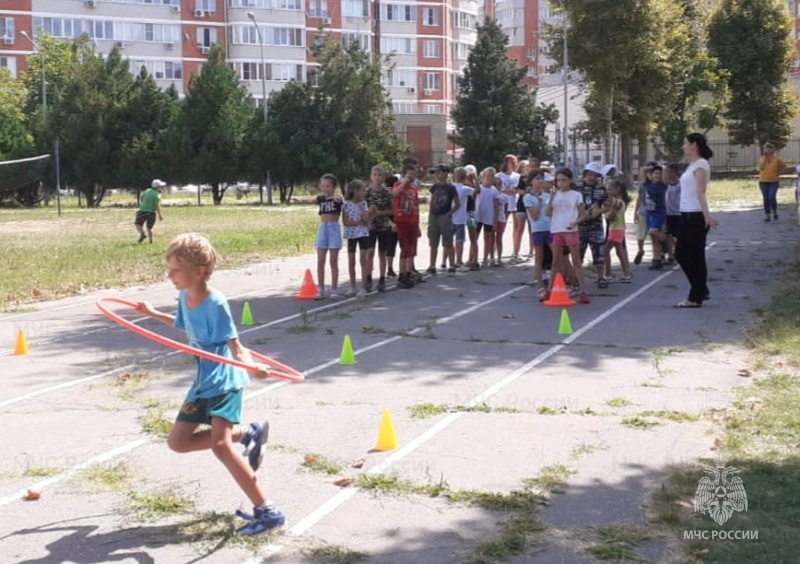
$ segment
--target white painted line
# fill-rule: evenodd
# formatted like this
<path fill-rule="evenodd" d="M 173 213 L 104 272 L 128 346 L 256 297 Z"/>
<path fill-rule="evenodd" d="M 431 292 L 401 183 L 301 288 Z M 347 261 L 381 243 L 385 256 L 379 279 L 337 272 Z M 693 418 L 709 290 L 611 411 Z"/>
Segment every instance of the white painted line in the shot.
<path fill-rule="evenodd" d="M 47 387 L 15 397 L 0 402 L 0 411 L 4 408 L 22 401 L 50 393 L 59 390 L 109 376 L 117 372 L 132 369 L 142 364 L 146 364 L 162 360 L 169 357 L 177 354 L 181 354 L 181 351 L 171 351 L 167 353 L 163 353 L 139 362 L 120 367 L 98 374 Z M 301 317 L 304 313 L 300 312 L 262 325 L 239 331 L 239 336 L 264 329 L 275 325 Z M 355 298 L 350 298 L 345 300 L 341 300 L 310 310 L 306 311 L 306 314 L 324 311 L 355 300 Z M 148 320 L 147 316 L 134 321 Z"/>
<path fill-rule="evenodd" d="M 110 460 L 125 453 L 133 450 L 150 442 L 149 438 L 143 438 L 128 443 L 110 451 L 94 456 L 56 476 L 41 481 L 33 484 L 29 487 L 0 498 L 0 506 L 4 506 L 12 502 L 22 500 L 28 489 L 40 491 L 47 486 L 60 482 L 72 476 L 78 472 L 89 468 L 94 465 Z"/>
<path fill-rule="evenodd" d="M 92 464 L 110 459 L 151 442 L 149 438 L 142 438 L 125 444 L 120 447 L 93 457 L 69 469 L 61 474 L 34 484 L 30 489 L 39 489 L 57 483 Z M 513 289 L 471 306 L 437 322 L 440 324 L 460 317 L 508 296 L 525 287 L 519 286 Z M 272 384 L 254 392 L 245 394 L 243 401 L 247 401 L 253 398 L 281 388 L 292 383 L 287 381 Z M 403 336 L 393 336 L 354 351 L 355 356 L 400 340 Z M 313 374 L 338 363 L 338 357 L 303 372 L 304 377 Z M 23 399 L 52 391 L 53 387 L 1 402 L 0 408 Z M 0 507 L 21 499 L 26 490 L 14 493 L 0 499 Z M 84 382 L 102 377 L 126 368 L 122 367 L 102 374 L 80 379 Z M 79 381 L 74 381 L 58 385 L 59 389 L 73 385 Z M 415 334 L 424 328 L 420 327 L 410 330 L 408 334 Z M 161 358 L 180 353 L 180 351 L 173 351 L 161 356 Z M 261 326 L 251 329 L 255 330 L 265 327 Z M 324 306 L 328 308 L 334 305 Z M 281 321 L 277 319 L 274 323 Z"/>
<path fill-rule="evenodd" d="M 666 272 L 596 317 L 580 330 L 572 335 L 561 344 L 555 345 L 476 396 L 465 405 L 469 407 L 482 404 L 493 396 L 531 370 L 564 348 L 578 337 L 638 297 L 676 270 Z M 370 475 L 384 473 L 462 417 L 466 412 L 462 411 L 449 414 L 378 464 L 365 472 Z M 288 536 L 301 536 L 359 492 L 359 488 L 346 488 L 334 495 L 297 523 L 286 532 Z"/>

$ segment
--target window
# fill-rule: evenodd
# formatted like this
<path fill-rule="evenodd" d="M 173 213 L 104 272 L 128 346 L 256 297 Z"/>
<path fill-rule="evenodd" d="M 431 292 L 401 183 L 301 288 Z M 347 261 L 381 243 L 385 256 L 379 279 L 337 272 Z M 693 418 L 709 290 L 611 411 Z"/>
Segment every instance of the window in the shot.
<path fill-rule="evenodd" d="M 387 21 L 396 21 L 415 22 L 416 20 L 415 6 L 411 5 L 395 4 L 381 4 L 381 19 Z"/>
<path fill-rule="evenodd" d="M 437 73 L 426 72 L 425 75 L 425 90 L 436 91 L 440 90 L 440 75 Z"/>
<path fill-rule="evenodd" d="M 0 68 L 8 69 L 11 74 L 12 78 L 17 78 L 17 74 L 16 59 L 15 57 L 0 57 Z"/>
<path fill-rule="evenodd" d="M 535 48 L 529 48 L 528 51 L 528 55 L 527 55 L 529 60 L 536 60 L 537 56 L 537 49 Z"/>
<path fill-rule="evenodd" d="M 370 14 L 369 9 L 369 2 L 366 0 L 344 0 L 342 4 L 342 12 L 344 17 L 369 17 Z"/>
<path fill-rule="evenodd" d="M 195 7 L 196 11 L 203 11 L 207 12 L 212 13 L 216 12 L 216 0 L 195 0 Z"/>
<path fill-rule="evenodd" d="M 266 80 L 272 81 L 285 82 L 293 80 L 303 81 L 303 65 L 289 64 L 277 64 L 273 63 L 266 65 Z"/>
<path fill-rule="evenodd" d="M 348 33 L 342 33 L 342 43 L 346 48 L 356 43 L 363 51 L 369 51 L 370 47 L 370 37 L 368 34 Z"/>
<path fill-rule="evenodd" d="M 197 28 L 197 42 L 198 46 L 203 47 L 210 48 L 212 45 L 217 43 L 217 30 L 214 28 Z"/>
<path fill-rule="evenodd" d="M 423 58 L 440 58 L 440 42 L 437 40 L 425 40 L 423 44 Z"/>
<path fill-rule="evenodd" d="M 425 104 L 424 107 L 424 113 L 427 114 L 440 114 L 441 112 L 440 106 L 436 104 Z"/>
<path fill-rule="evenodd" d="M 318 18 L 324 18 L 329 17 L 328 9 L 327 0 L 309 0 L 308 7 L 308 13 L 309 17 Z"/>
<path fill-rule="evenodd" d="M 5 18 L 0 18 L 0 35 L 7 38 L 14 38 L 16 34 L 15 33 L 15 21 L 13 17 L 7 17 Z"/>
<path fill-rule="evenodd" d="M 412 54 L 416 53 L 416 40 L 409 38 L 398 38 L 381 36 L 381 53 L 390 53 L 394 52 L 400 54 Z"/>
<path fill-rule="evenodd" d="M 272 5 L 273 8 L 281 10 L 299 11 L 302 10 L 301 0 L 273 0 Z M 270 0 L 268 0 L 264 3 L 266 3 Z"/>
<path fill-rule="evenodd" d="M 301 29 L 297 28 L 273 28 L 272 39 L 273 37 L 272 45 L 279 46 L 303 46 L 303 33 Z M 270 35 L 268 31 L 265 37 L 265 42 L 269 44 Z"/>
<path fill-rule="evenodd" d="M 392 103 L 393 113 L 398 114 L 413 114 L 417 113 L 416 108 L 416 102 L 398 102 L 396 101 Z"/>
<path fill-rule="evenodd" d="M 262 76 L 262 67 L 257 63 L 251 62 L 253 63 L 241 63 L 240 70 L 240 76 L 241 80 L 261 80 Z"/>
<path fill-rule="evenodd" d="M 169 80 L 182 79 L 182 63 L 179 61 L 133 61 L 129 70 L 135 75 L 138 75 L 142 67 L 156 80 Z"/>
<path fill-rule="evenodd" d="M 416 76 L 415 71 L 392 69 L 387 71 L 382 82 L 384 87 L 399 87 L 414 88 L 416 85 Z"/>
<path fill-rule="evenodd" d="M 423 8 L 422 13 L 422 22 L 424 26 L 439 26 L 439 12 L 438 8 Z"/>

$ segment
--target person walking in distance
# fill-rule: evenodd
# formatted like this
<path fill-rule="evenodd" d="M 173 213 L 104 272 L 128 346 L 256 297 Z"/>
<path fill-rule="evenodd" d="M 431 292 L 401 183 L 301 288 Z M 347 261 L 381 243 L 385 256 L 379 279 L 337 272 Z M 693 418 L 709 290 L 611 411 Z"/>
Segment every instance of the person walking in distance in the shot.
<path fill-rule="evenodd" d="M 777 207 L 777 194 L 779 186 L 780 175 L 785 167 L 784 163 L 776 154 L 775 148 L 771 143 L 766 143 L 763 148 L 763 153 L 758 163 L 759 173 L 759 185 L 762 195 L 765 216 L 764 221 L 778 220 Z"/>

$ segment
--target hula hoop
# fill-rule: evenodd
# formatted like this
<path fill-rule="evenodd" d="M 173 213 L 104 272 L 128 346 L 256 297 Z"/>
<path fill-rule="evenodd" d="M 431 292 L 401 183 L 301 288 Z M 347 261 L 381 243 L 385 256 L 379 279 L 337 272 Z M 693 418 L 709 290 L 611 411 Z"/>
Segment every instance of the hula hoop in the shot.
<path fill-rule="evenodd" d="M 203 359 L 226 364 L 247 370 L 252 370 L 255 366 L 230 358 L 226 358 L 179 342 L 146 329 L 126 320 L 109 309 L 105 303 L 114 303 L 126 306 L 138 311 L 138 304 L 125 299 L 110 297 L 102 297 L 97 300 L 96 304 L 99 310 L 110 319 L 127 329 L 139 335 L 158 343 Z M 296 370 L 260 353 L 250 350 L 252 358 L 271 367 L 269 376 L 294 382 L 300 382 L 304 380 L 304 376 Z"/>

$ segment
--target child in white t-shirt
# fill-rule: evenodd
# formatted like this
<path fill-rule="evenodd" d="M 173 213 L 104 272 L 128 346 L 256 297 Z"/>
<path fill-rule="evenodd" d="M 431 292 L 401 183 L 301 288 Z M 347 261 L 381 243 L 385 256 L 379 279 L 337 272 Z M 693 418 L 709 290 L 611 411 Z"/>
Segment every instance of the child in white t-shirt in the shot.
<path fill-rule="evenodd" d="M 552 269 L 554 274 L 550 279 L 548 291 L 539 298 L 543 302 L 549 300 L 555 278 L 555 273 L 559 272 L 566 278 L 563 248 L 568 246 L 572 264 L 572 268 L 580 288 L 580 303 L 585 304 L 591 303 L 591 299 L 585 289 L 584 273 L 580 256 L 580 240 L 577 224 L 586 217 L 582 194 L 574 189 L 573 175 L 571 169 L 563 168 L 556 172 L 556 185 L 551 191 L 551 197 L 547 204 L 545 215 L 551 218 L 551 222 L 553 265 Z"/>
<path fill-rule="evenodd" d="M 463 167 L 459 167 L 454 170 L 453 178 L 460 204 L 458 209 L 452 214 L 452 219 L 455 230 L 455 240 L 456 268 L 461 271 L 467 270 L 463 262 L 464 244 L 466 240 L 467 218 L 467 207 L 469 198 L 474 195 L 475 189 L 464 184 L 467 180 L 468 170 Z"/>

